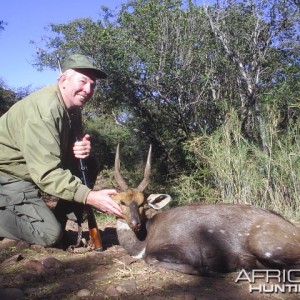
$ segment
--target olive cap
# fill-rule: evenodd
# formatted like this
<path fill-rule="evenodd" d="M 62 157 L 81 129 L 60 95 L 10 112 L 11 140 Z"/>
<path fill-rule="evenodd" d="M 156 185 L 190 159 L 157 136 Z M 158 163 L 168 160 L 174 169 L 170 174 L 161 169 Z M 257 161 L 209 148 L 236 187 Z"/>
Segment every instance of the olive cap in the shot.
<path fill-rule="evenodd" d="M 62 72 L 64 72 L 69 69 L 82 69 L 91 70 L 95 77 L 100 79 L 104 79 L 107 78 L 107 74 L 99 69 L 95 63 L 92 59 L 86 56 L 79 54 L 73 54 L 63 60 L 62 65 Z"/>

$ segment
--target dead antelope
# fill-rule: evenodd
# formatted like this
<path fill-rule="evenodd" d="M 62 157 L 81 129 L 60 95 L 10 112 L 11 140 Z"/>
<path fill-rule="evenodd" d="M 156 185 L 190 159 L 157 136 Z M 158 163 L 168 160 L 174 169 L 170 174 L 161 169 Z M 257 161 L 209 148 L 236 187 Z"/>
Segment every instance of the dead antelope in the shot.
<path fill-rule="evenodd" d="M 157 210 L 166 205 L 170 200 L 169 195 L 150 195 L 147 199 L 142 192 L 150 182 L 151 156 L 151 147 L 149 152 L 143 180 L 137 189 L 129 189 L 120 173 L 119 147 L 117 149 L 115 163 L 115 177 L 123 192 L 119 194 L 116 200 L 122 207 L 126 222 L 122 220 L 117 220 L 117 233 L 120 245 L 131 255 L 142 258 L 149 264 L 183 273 L 200 275 L 212 272 L 230 272 L 242 269 L 274 268 L 279 269 L 300 269 L 300 230 L 281 216 L 265 209 L 247 205 L 229 204 L 204 205 L 200 203 L 173 208 L 157 214 L 153 217 L 147 218 L 147 210 L 153 208 Z M 140 237 L 140 232 L 147 230 L 144 239 Z"/>

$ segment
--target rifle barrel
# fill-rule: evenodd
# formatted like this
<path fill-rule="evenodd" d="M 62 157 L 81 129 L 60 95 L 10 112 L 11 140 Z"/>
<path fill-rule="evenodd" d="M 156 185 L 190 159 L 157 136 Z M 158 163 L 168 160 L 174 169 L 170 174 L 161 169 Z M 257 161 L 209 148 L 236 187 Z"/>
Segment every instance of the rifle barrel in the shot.
<path fill-rule="evenodd" d="M 100 233 L 95 217 L 93 210 L 93 208 L 89 205 L 85 205 L 84 208 L 87 214 L 87 217 L 90 237 L 94 245 L 94 251 L 101 252 L 103 251 L 102 241 L 101 238 Z M 90 182 L 88 178 L 88 169 L 84 159 L 79 159 L 79 167 L 81 174 L 83 184 L 87 186 L 92 189 L 94 184 Z M 74 124 L 75 128 L 76 141 L 80 141 L 81 140 L 82 132 L 82 119 L 80 109 L 77 113 L 77 117 Z"/>

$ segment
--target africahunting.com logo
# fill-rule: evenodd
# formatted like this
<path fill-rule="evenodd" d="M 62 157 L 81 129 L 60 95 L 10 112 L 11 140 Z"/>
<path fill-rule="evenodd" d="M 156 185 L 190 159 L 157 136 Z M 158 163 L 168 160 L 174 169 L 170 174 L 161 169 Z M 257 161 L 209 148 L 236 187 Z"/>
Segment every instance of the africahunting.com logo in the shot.
<path fill-rule="evenodd" d="M 286 270 L 275 270 L 259 269 L 255 269 L 249 272 L 242 269 L 238 274 L 235 280 L 236 283 L 249 282 L 249 292 L 252 293 L 300 293 L 300 269 Z"/>

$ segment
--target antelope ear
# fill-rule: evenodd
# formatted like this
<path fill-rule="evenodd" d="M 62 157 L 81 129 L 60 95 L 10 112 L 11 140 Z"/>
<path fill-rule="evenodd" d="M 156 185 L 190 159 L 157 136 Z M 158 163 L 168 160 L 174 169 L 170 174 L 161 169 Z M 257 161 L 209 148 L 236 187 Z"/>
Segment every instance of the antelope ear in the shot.
<path fill-rule="evenodd" d="M 171 196 L 167 194 L 150 194 L 147 199 L 147 202 L 149 206 L 157 210 L 161 209 L 168 204 L 171 200 Z"/>

